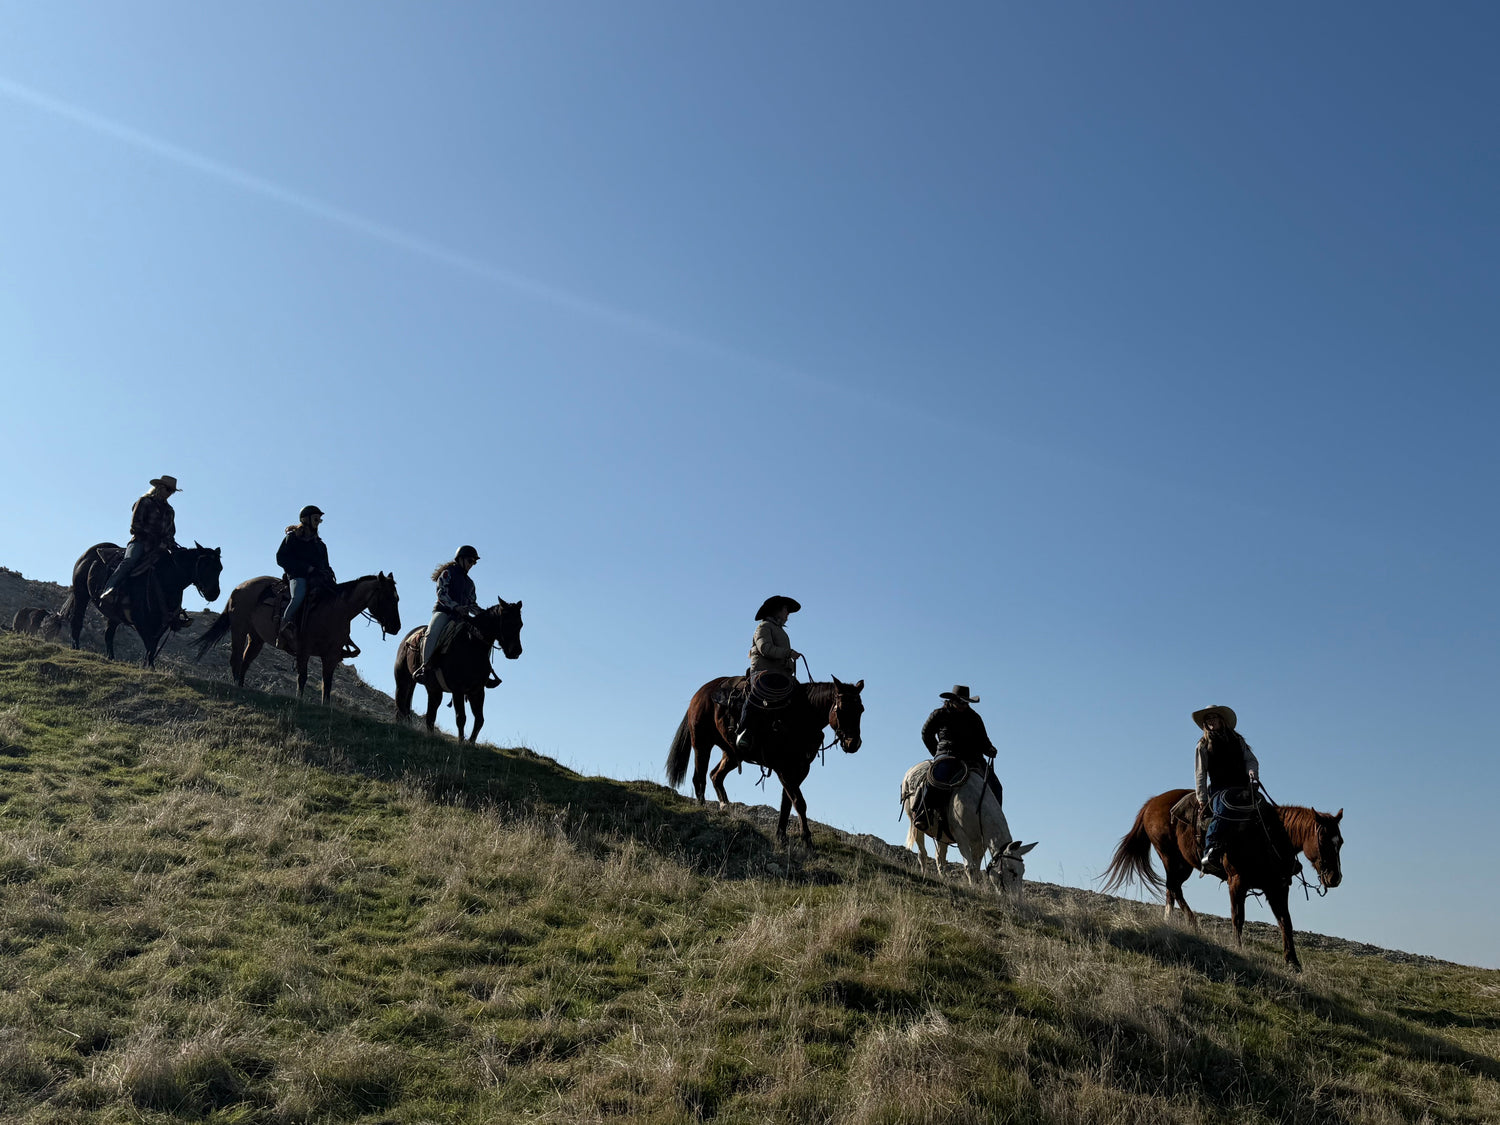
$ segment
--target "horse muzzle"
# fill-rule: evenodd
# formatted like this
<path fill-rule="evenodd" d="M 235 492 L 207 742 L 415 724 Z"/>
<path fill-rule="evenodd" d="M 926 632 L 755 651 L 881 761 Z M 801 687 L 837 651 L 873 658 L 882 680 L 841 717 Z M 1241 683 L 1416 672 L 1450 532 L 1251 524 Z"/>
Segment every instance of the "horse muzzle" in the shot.
<path fill-rule="evenodd" d="M 853 737 L 848 739 L 841 739 L 840 742 L 841 749 L 846 753 L 851 754 L 856 753 L 860 748 L 862 744 L 862 740 L 858 737 Z"/>

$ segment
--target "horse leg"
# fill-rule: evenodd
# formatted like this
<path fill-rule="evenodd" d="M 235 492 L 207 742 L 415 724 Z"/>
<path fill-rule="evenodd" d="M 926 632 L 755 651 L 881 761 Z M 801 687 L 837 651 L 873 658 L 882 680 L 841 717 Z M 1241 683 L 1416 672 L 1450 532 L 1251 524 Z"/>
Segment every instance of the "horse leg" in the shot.
<path fill-rule="evenodd" d="M 1294 933 L 1290 916 L 1288 900 L 1289 885 L 1266 888 L 1264 892 L 1267 903 L 1277 920 L 1283 940 L 1284 957 L 1287 965 L 1300 972 L 1302 968 L 1295 948 Z"/>
<path fill-rule="evenodd" d="M 310 655 L 304 651 L 297 653 L 297 692 L 299 700 L 303 697 L 309 671 Z"/>
<path fill-rule="evenodd" d="M 464 694 L 455 690 L 452 694 L 452 700 L 458 737 L 461 743 L 464 739 L 467 717 L 464 702 Z"/>
<path fill-rule="evenodd" d="M 80 584 L 75 581 L 70 609 L 69 624 L 73 649 L 79 649 L 82 630 L 89 603 L 89 595 L 85 579 L 80 590 Z"/>
<path fill-rule="evenodd" d="M 336 658 L 330 658 L 325 656 L 320 658 L 322 669 L 322 693 L 321 702 L 326 705 L 330 703 L 333 684 L 335 676 L 340 660 Z"/>
<path fill-rule="evenodd" d="M 111 619 L 107 625 L 105 635 L 105 647 L 107 657 L 112 660 L 115 658 L 114 645 L 114 641 L 115 635 L 120 623 L 119 621 Z"/>
<path fill-rule="evenodd" d="M 784 829 L 788 817 L 786 812 L 788 796 L 796 809 L 801 827 L 801 834 L 804 845 L 810 851 L 813 847 L 813 840 L 808 821 L 806 802 L 800 788 L 801 781 L 805 780 L 808 772 L 805 768 L 799 777 L 794 780 L 785 777 L 781 778 L 783 785 L 783 805 L 782 824 Z"/>
<path fill-rule="evenodd" d="M 426 687 L 428 701 L 424 719 L 426 729 L 429 734 L 434 730 L 437 714 L 442 702 L 443 694 L 442 690 L 428 683 Z"/>
<path fill-rule="evenodd" d="M 694 753 L 693 784 L 698 804 L 702 805 L 706 803 L 706 792 L 709 769 L 709 761 L 712 750 L 719 736 L 711 711 L 693 726 L 691 739 Z M 716 788 L 719 792 L 721 807 L 727 803 L 727 794 L 722 790 L 722 786 L 716 782 Z"/>
<path fill-rule="evenodd" d="M 776 838 L 778 843 L 784 845 L 788 843 L 788 823 L 793 800 L 789 791 L 783 787 Z"/>
<path fill-rule="evenodd" d="M 1228 881 L 1231 903 L 1231 914 L 1237 947 L 1243 947 L 1242 933 L 1245 917 L 1245 906 L 1247 895 L 1247 890 L 1240 876 L 1236 873 L 1231 875 Z"/>
<path fill-rule="evenodd" d="M 484 723 L 483 707 L 484 703 L 484 689 L 481 685 L 469 693 L 469 702 L 474 718 L 474 725 L 470 737 L 470 742 L 475 744 L 480 730 Z"/>
<path fill-rule="evenodd" d="M 924 834 L 917 829 L 911 810 L 908 807 L 905 811 L 909 820 L 909 828 L 906 843 L 907 847 L 916 849 L 919 874 L 925 870 L 925 863 L 927 859 Z"/>
<path fill-rule="evenodd" d="M 726 776 L 738 763 L 731 757 L 727 749 L 710 775 L 718 799 L 720 810 L 728 809 L 730 802 L 723 783 Z M 783 814 L 781 835 L 784 839 L 785 814 Z M 706 761 L 708 751 L 705 751 L 703 760 Z M 695 778 L 695 786 L 699 785 Z"/>
<path fill-rule="evenodd" d="M 1193 929 L 1197 929 L 1198 925 L 1195 914 L 1187 903 L 1182 888 L 1194 869 L 1180 854 L 1169 854 L 1158 846 L 1156 851 L 1163 864 L 1166 881 L 1166 899 L 1163 916 L 1169 921 L 1174 903 L 1180 905 Z"/>
<path fill-rule="evenodd" d="M 265 643 L 258 634 L 252 632 L 247 634 L 240 658 L 240 666 L 236 678 L 237 682 L 242 688 L 250 665 L 256 658 L 262 649 Z"/>

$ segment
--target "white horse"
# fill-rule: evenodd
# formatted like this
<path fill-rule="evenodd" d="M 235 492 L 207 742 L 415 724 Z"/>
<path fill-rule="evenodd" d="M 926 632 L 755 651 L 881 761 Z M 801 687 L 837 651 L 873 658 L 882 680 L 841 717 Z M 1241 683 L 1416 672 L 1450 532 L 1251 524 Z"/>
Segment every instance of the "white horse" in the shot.
<path fill-rule="evenodd" d="M 1013 839 L 1000 803 L 988 786 L 983 770 L 971 770 L 962 785 L 949 794 L 948 827 L 964 860 L 970 884 L 978 883 L 982 874 L 981 864 L 987 854 L 992 857 L 989 873 L 997 875 L 999 892 L 1020 897 L 1025 871 L 1024 856 L 1036 846 Z M 921 762 L 907 772 L 901 786 L 901 806 L 910 823 L 906 846 L 915 848 L 919 858 L 919 870 L 924 868 L 926 859 L 925 834 L 916 827 L 914 812 L 915 802 L 926 780 L 930 762 Z M 940 877 L 947 862 L 948 842 L 932 836 L 936 851 L 935 867 Z"/>

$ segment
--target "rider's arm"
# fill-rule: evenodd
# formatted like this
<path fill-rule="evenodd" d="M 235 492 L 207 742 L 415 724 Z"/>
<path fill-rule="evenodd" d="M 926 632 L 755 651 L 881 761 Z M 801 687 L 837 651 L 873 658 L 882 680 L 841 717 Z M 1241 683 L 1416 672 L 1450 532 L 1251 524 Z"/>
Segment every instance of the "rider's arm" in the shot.
<path fill-rule="evenodd" d="M 930 754 L 935 755 L 937 750 L 937 741 L 936 737 L 941 708 L 931 713 L 923 726 L 921 733 L 922 742 Z"/>
<path fill-rule="evenodd" d="M 1254 786 L 1258 780 L 1259 768 L 1258 761 L 1246 740 L 1241 739 L 1244 756 L 1244 761 L 1251 785 Z"/>
<path fill-rule="evenodd" d="M 461 615 L 468 611 L 468 607 L 459 603 L 454 596 L 452 589 L 452 581 L 453 573 L 451 567 L 443 570 L 439 576 L 437 586 L 437 604 L 445 611 L 455 615 Z"/>
<path fill-rule="evenodd" d="M 1201 809 L 1207 812 L 1208 808 L 1207 776 L 1203 750 L 1203 741 L 1201 740 L 1195 752 L 1195 792 Z"/>
<path fill-rule="evenodd" d="M 756 628 L 751 650 L 770 661 L 785 661 L 792 652 L 790 645 L 782 645 L 776 641 L 773 627 L 767 622 L 762 622 Z"/>
<path fill-rule="evenodd" d="M 997 749 L 990 740 L 982 717 L 975 711 L 970 710 L 974 719 L 977 736 L 977 741 L 983 753 L 989 757 L 995 757 L 998 753 Z"/>

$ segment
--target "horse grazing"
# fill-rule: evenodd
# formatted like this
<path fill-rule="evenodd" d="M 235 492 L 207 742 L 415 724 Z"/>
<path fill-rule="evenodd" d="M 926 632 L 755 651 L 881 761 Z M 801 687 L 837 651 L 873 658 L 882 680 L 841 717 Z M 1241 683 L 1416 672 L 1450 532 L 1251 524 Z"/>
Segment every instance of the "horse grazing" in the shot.
<path fill-rule="evenodd" d="M 695 754 L 694 787 L 699 804 L 705 803 L 709 756 L 715 746 L 723 753 L 711 776 L 722 809 L 730 803 L 723 782 L 728 773 L 745 761 L 775 773 L 783 788 L 777 839 L 786 843 L 790 809 L 797 808 L 804 845 L 813 846 L 801 787 L 822 745 L 822 731 L 831 726 L 840 747 L 848 754 L 856 753 L 861 745 L 860 718 L 864 709 L 861 696 L 864 680 L 851 684 L 837 680 L 800 685 L 791 702 L 759 733 L 754 746 L 747 751 L 736 749 L 731 732 L 736 717 L 729 706 L 714 701 L 714 695 L 739 677 L 720 677 L 706 683 L 695 693 L 670 746 L 665 769 L 670 786 L 677 787 L 685 778 L 690 749 Z"/>
<path fill-rule="evenodd" d="M 38 636 L 45 640 L 53 640 L 59 636 L 67 619 L 62 613 L 34 607 L 19 609 L 15 614 L 10 628 L 18 634 Z"/>
<path fill-rule="evenodd" d="M 1038 843 L 1024 844 L 1012 837 L 1001 804 L 987 784 L 984 773 L 971 769 L 962 783 L 947 795 L 946 821 L 950 837 L 931 835 L 935 848 L 934 866 L 940 877 L 947 862 L 947 848 L 955 843 L 963 857 L 970 885 L 978 884 L 982 875 L 981 865 L 986 855 L 991 857 L 989 873 L 997 876 L 997 892 L 1020 897 L 1025 873 L 1024 858 Z M 920 762 L 907 772 L 901 784 L 900 799 L 903 811 L 910 823 L 906 845 L 917 850 L 919 871 L 924 868 L 926 859 L 925 839 L 930 835 L 918 826 L 917 802 L 926 783 L 931 762 Z"/>
<path fill-rule="evenodd" d="M 1229 839 L 1224 856 L 1236 942 L 1241 945 L 1247 893 L 1254 888 L 1263 892 L 1281 930 L 1285 962 L 1300 971 L 1288 905 L 1290 882 L 1300 867 L 1295 857 L 1300 851 L 1312 864 L 1323 888 L 1335 888 L 1342 882 L 1340 852 L 1343 841 L 1339 825 L 1344 809 L 1330 815 L 1304 806 L 1266 805 L 1260 819 L 1252 822 Z M 1171 808 L 1192 790 L 1178 789 L 1155 796 L 1143 805 L 1130 831 L 1121 840 L 1105 875 L 1104 891 L 1113 892 L 1136 880 L 1166 894 L 1164 914 L 1169 920 L 1174 905 L 1180 905 L 1195 929 L 1198 921 L 1182 894 L 1183 884 L 1194 869 L 1202 869 L 1195 826 L 1171 818 Z M 1161 858 L 1166 874 L 1165 881 L 1155 873 L 1149 857 L 1152 847 Z"/>
<path fill-rule="evenodd" d="M 312 603 L 304 612 L 304 622 L 298 631 L 296 652 L 298 697 L 304 694 L 311 657 L 320 657 L 322 669 L 322 703 L 329 703 L 336 668 L 341 661 L 360 653 L 350 640 L 349 625 L 356 616 L 369 613 L 382 629 L 382 635 L 399 633 L 400 623 L 395 576 L 383 572 L 344 582 L 310 596 Z M 285 649 L 280 640 L 280 580 L 270 576 L 260 576 L 241 583 L 231 593 L 225 611 L 218 616 L 198 643 L 197 660 L 201 660 L 226 634 L 231 634 L 230 664 L 234 682 L 243 687 L 247 670 L 266 643 Z"/>
<path fill-rule="evenodd" d="M 77 650 L 88 605 L 95 605 L 108 622 L 105 634 L 106 655 L 114 659 L 114 636 L 120 624 L 128 624 L 136 630 L 145 650 L 144 664 L 152 667 L 169 634 L 179 628 L 183 593 L 191 584 L 209 603 L 220 596 L 221 550 L 196 544 L 193 548 L 167 548 L 147 571 L 126 576 L 117 586 L 108 608 L 99 604 L 99 595 L 123 556 L 124 549 L 113 543 L 99 543 L 88 549 L 74 564 L 71 590 L 60 613 L 70 622 L 72 645 Z"/>
<path fill-rule="evenodd" d="M 426 730 L 433 730 L 444 692 L 451 692 L 459 738 L 463 740 L 466 721 L 464 702 L 466 698 L 475 718 L 469 741 L 474 743 L 484 722 L 483 706 L 485 689 L 500 684 L 490 665 L 491 648 L 498 643 L 507 659 L 515 660 L 523 653 L 520 635 L 523 625 L 520 601 L 510 604 L 499 598 L 494 606 L 483 609 L 469 622 L 456 625 L 446 650 L 434 656 L 432 663 L 419 682 L 414 675 L 421 664 L 423 647 L 429 626 L 417 626 L 401 641 L 395 664 L 397 719 L 406 719 L 412 712 L 411 705 L 416 684 L 421 681 L 427 690 Z"/>

